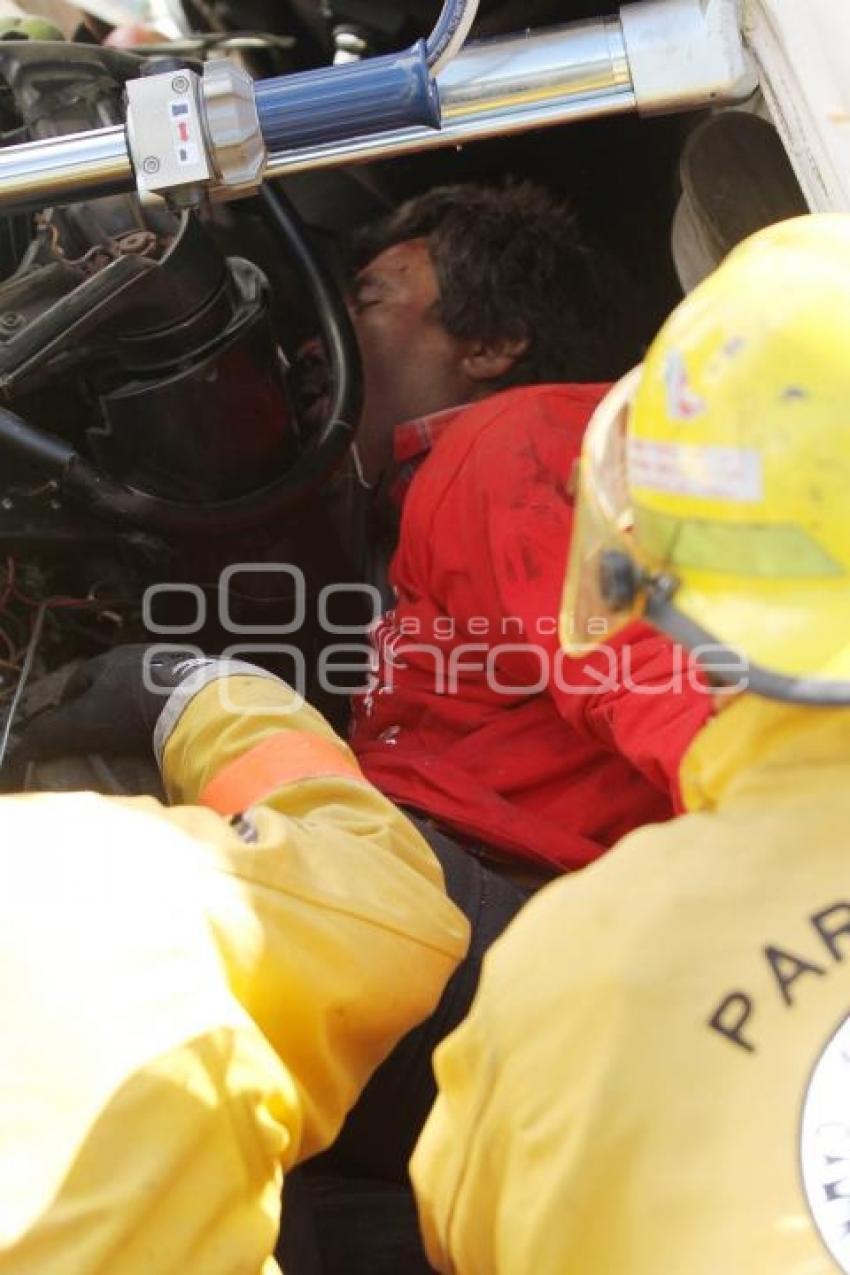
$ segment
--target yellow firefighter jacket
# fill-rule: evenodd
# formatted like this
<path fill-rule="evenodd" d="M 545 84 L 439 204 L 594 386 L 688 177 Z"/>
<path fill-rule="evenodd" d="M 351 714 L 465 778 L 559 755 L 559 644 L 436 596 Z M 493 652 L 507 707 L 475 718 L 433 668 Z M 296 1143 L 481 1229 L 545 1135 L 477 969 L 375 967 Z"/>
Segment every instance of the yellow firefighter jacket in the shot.
<path fill-rule="evenodd" d="M 209 669 L 189 692 L 175 691 L 157 731 L 167 787 L 173 800 L 192 804 L 167 809 L 150 799 L 125 800 L 84 794 L 0 798 L 0 1273 L 15 1275 L 271 1275 L 283 1172 L 330 1142 L 369 1074 L 401 1035 L 429 1013 L 465 948 L 466 924 L 444 895 L 440 868 L 414 828 L 362 778 L 349 751 L 315 712 L 298 704 L 283 683 L 253 674 L 208 681 Z"/>
<path fill-rule="evenodd" d="M 731 705 L 699 734 L 684 761 L 682 779 L 690 815 L 628 835 L 605 859 L 537 895 L 491 951 L 470 1017 L 436 1052 L 440 1095 L 414 1155 L 413 1174 L 430 1255 L 438 1271 L 472 1275 L 826 1275 L 850 1269 L 850 710 L 792 708 L 746 697 Z"/>

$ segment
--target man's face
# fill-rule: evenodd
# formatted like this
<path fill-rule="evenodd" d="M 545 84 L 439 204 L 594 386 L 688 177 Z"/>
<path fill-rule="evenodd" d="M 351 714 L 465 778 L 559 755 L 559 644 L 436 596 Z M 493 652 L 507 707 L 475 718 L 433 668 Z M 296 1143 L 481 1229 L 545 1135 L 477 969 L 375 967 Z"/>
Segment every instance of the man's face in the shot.
<path fill-rule="evenodd" d="M 475 388 L 463 371 L 464 343 L 449 335 L 437 317 L 438 284 L 425 239 L 412 239 L 386 249 L 360 271 L 353 286 L 350 305 L 363 359 L 364 405 L 357 441 L 366 478 L 373 482 L 391 463 L 394 427 L 407 420 L 462 403 L 470 398 Z"/>

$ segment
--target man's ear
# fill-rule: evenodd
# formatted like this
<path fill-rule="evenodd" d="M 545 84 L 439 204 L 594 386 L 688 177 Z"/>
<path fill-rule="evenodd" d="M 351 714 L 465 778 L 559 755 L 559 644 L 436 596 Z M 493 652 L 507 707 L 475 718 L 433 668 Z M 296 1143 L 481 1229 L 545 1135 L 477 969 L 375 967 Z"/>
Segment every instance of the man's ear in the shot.
<path fill-rule="evenodd" d="M 502 338 L 492 342 L 470 342 L 461 362 L 463 372 L 470 380 L 482 382 L 499 380 L 505 376 L 530 347 L 528 338 L 523 337 L 514 339 Z"/>

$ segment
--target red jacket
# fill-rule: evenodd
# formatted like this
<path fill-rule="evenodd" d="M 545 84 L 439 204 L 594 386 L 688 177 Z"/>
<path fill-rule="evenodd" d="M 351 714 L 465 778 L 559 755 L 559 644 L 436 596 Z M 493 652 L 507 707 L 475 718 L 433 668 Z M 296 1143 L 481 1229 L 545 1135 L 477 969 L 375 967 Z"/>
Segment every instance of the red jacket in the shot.
<path fill-rule="evenodd" d="M 644 624 L 635 624 L 608 645 L 616 649 L 614 679 L 610 659 L 597 651 L 586 660 L 571 661 L 559 651 L 557 620 L 574 510 L 568 486 L 589 417 L 607 386 L 558 385 L 514 388 L 462 409 L 440 428 L 436 443 L 408 487 L 390 579 L 399 600 L 375 632 L 376 689 L 355 701 L 352 745 L 369 780 L 395 800 L 425 811 L 455 830 L 520 857 L 568 869 L 586 864 L 631 829 L 672 815 L 681 754 L 711 712 L 710 700 L 683 676 L 681 693 L 660 694 L 684 665 L 682 653 Z"/>

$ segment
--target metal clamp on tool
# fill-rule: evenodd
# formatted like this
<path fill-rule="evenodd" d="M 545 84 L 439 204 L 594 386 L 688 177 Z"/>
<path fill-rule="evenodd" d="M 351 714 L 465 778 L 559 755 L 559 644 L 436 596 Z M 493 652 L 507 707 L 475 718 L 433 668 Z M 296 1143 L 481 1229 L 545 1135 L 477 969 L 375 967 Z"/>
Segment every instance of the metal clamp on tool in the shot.
<path fill-rule="evenodd" d="M 148 203 L 152 197 L 167 195 L 175 205 L 185 207 L 199 203 L 213 176 L 213 167 L 208 153 L 201 113 L 200 77 L 191 70 L 141 77 L 127 82 L 127 139 L 140 197 Z"/>
<path fill-rule="evenodd" d="M 205 66 L 203 77 L 188 69 L 141 77 L 127 82 L 127 139 L 141 199 L 166 196 L 177 208 L 197 205 L 204 195 L 227 199 L 253 193 L 261 184 L 266 155 L 252 79 L 232 61 L 217 58 Z"/>

